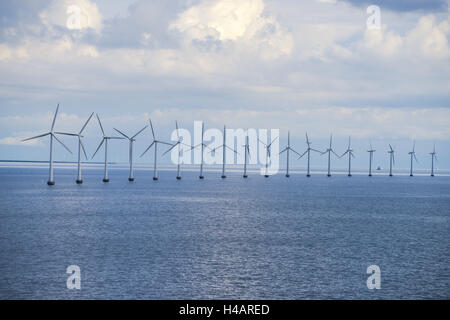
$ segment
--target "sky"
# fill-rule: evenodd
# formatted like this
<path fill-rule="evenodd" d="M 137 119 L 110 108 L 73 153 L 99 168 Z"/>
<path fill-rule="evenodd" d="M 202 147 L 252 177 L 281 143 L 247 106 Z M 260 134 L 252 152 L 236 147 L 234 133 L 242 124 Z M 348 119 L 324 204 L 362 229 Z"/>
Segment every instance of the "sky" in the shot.
<path fill-rule="evenodd" d="M 301 153 L 305 148 L 304 136 L 307 130 L 315 148 L 326 149 L 331 132 L 339 155 L 345 151 L 350 135 L 355 151 L 355 165 L 366 166 L 370 140 L 377 150 L 375 163 L 385 167 L 388 163 L 387 146 L 392 143 L 397 152 L 397 167 L 407 168 L 409 164 L 409 152 L 415 139 L 419 167 L 429 168 L 431 150 L 436 142 L 440 168 L 450 168 L 450 16 L 448 0 L 349 1 L 339 0 L 175 0 L 171 1 L 109 0 L 47 0 L 23 1 L 5 0 L 0 3 L 0 160 L 48 160 L 48 141 L 44 139 L 22 144 L 21 139 L 49 131 L 56 104 L 61 103 L 56 129 L 62 131 L 78 131 L 92 111 L 99 114 L 109 135 L 114 127 L 131 134 L 146 125 L 151 117 L 159 138 L 169 140 L 176 119 L 183 128 L 192 130 L 194 120 L 204 120 L 207 128 L 272 128 L 281 129 L 280 147 L 284 146 L 289 129 L 293 147 Z M 101 139 L 99 125 L 93 120 L 85 131 L 88 153 L 92 155 Z M 119 141 L 111 147 L 111 161 L 126 162 L 128 156 L 127 143 Z M 367 27 L 369 5 L 379 5 L 381 22 L 379 30 Z M 137 153 L 144 150 L 152 138 L 148 129 L 141 134 L 136 144 Z M 77 157 L 56 146 L 56 160 L 75 161 Z M 79 22 L 74 30 L 73 5 L 80 9 Z M 70 148 L 76 152 L 76 140 L 63 138 Z M 326 166 L 326 157 L 317 157 L 316 164 Z M 137 162 L 151 162 L 152 156 L 137 158 Z M 343 167 L 347 164 L 343 158 L 336 164 Z"/>

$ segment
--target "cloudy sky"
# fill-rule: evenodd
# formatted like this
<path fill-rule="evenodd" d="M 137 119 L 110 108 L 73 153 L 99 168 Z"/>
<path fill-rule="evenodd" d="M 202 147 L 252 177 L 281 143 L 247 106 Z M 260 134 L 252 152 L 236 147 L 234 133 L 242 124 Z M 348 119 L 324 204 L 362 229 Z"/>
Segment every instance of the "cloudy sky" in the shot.
<path fill-rule="evenodd" d="M 2 0 L 0 7 L 0 159 L 47 160 L 48 149 L 46 140 L 25 144 L 19 142 L 22 138 L 48 131 L 56 104 L 61 102 L 61 113 L 56 125 L 58 130 L 77 131 L 92 111 L 99 112 L 109 133 L 115 127 L 128 132 L 138 131 L 151 116 L 160 137 L 168 140 L 176 118 L 184 128 L 192 128 L 194 120 L 205 120 L 207 127 L 254 128 L 279 128 L 284 138 L 289 128 L 296 149 L 303 152 L 305 131 L 309 132 L 316 148 L 323 149 L 330 134 L 334 134 L 337 152 L 342 153 L 350 134 L 353 138 L 358 164 L 363 165 L 368 161 L 366 151 L 371 138 L 377 151 L 378 163 L 386 165 L 388 143 L 394 144 L 398 152 L 399 167 L 407 167 L 412 140 L 416 139 L 420 166 L 429 167 L 429 154 L 436 140 L 441 167 L 450 168 L 450 16 L 448 0 L 349 1 L 339 0 L 149 0 L 46 0 L 24 1 Z M 367 29 L 367 6 L 375 4 L 381 8 L 381 29 Z M 100 139 L 98 125 L 93 121 L 86 132 L 88 149 L 91 155 Z M 111 152 L 113 161 L 127 161 L 126 144 L 118 142 Z M 137 149 L 144 149 L 150 138 L 148 130 L 138 142 Z M 76 160 L 72 156 L 57 148 L 57 160 Z M 80 8 L 80 20 L 73 20 L 74 7 Z M 64 139 L 75 150 L 76 142 Z"/>

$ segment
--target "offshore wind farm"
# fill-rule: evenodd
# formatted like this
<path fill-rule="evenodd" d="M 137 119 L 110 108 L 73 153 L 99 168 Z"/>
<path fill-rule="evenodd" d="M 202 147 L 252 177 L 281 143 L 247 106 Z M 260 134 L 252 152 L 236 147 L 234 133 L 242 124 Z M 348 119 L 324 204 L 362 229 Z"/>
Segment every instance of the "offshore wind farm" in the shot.
<path fill-rule="evenodd" d="M 181 181 L 181 166 L 182 162 L 181 155 L 201 147 L 200 179 L 203 179 L 204 151 L 214 154 L 220 150 L 222 155 L 222 179 L 226 178 L 227 157 L 226 153 L 227 149 L 237 155 L 240 153 L 234 149 L 234 140 L 231 146 L 227 144 L 226 139 L 227 135 L 226 126 L 223 127 L 222 143 L 213 148 L 204 143 L 204 123 L 202 123 L 201 143 L 195 146 L 184 143 L 179 133 L 178 121 L 175 121 L 176 141 L 172 143 L 156 139 L 154 128 L 150 118 L 149 123 L 131 137 L 118 129 L 113 128 L 121 137 L 106 136 L 100 118 L 97 113 L 97 118 L 103 137 L 92 157 L 93 159 L 104 143 L 105 147 L 104 166 L 104 175 L 103 182 L 109 182 L 108 171 L 108 139 L 125 139 L 129 141 L 129 174 L 128 181 L 134 182 L 134 166 L 133 146 L 137 136 L 150 126 L 153 140 L 140 156 L 141 158 L 154 146 L 153 180 L 158 181 L 158 171 L 157 167 L 158 157 L 158 143 L 169 147 L 162 156 L 175 149 L 177 153 L 176 163 L 177 169 L 176 179 Z M 330 136 L 329 145 L 323 152 L 310 147 L 311 143 L 306 132 L 306 139 L 307 149 L 302 155 L 292 148 L 290 142 L 290 133 L 288 130 L 287 145 L 283 150 L 276 152 L 280 155 L 286 152 L 286 172 L 285 177 L 290 177 L 289 170 L 289 152 L 291 151 L 299 156 L 298 161 L 307 154 L 307 177 L 311 177 L 310 164 L 310 151 L 328 156 L 327 169 L 327 177 L 332 177 L 332 163 L 331 159 L 332 153 L 338 160 L 348 154 L 348 177 L 352 177 L 352 158 L 355 158 L 355 152 L 351 147 L 351 136 L 348 140 L 348 146 L 342 155 L 338 155 L 332 146 L 333 136 Z M 78 136 L 78 167 L 76 183 L 81 185 L 81 151 L 88 158 L 85 148 L 82 142 L 82 134 L 94 114 L 93 111 L 83 125 L 79 133 L 53 132 L 60 104 L 58 103 L 54 116 L 50 132 L 22 140 L 23 142 L 48 136 L 50 137 L 49 179 L 47 184 L 51 186 L 55 185 L 53 170 L 53 139 L 57 140 L 69 153 L 73 152 L 55 135 Z M 264 177 L 269 178 L 269 165 L 272 161 L 272 155 L 271 150 L 272 146 L 279 136 L 275 136 L 267 143 L 257 138 L 256 144 L 262 146 L 264 151 Z M 247 163 L 250 157 L 249 130 L 244 133 L 246 145 L 242 145 L 244 154 L 243 173 L 243 178 L 248 178 L 247 169 Z M 394 148 L 389 143 L 389 176 L 392 177 L 395 164 Z M 413 160 L 418 161 L 416 156 L 415 147 L 416 142 L 414 140 L 412 150 L 408 154 L 410 158 L 410 177 L 413 177 Z M 435 177 L 436 146 L 434 145 L 431 153 L 430 176 Z M 372 163 L 374 150 L 370 141 L 369 160 L 369 177 L 372 177 Z"/>

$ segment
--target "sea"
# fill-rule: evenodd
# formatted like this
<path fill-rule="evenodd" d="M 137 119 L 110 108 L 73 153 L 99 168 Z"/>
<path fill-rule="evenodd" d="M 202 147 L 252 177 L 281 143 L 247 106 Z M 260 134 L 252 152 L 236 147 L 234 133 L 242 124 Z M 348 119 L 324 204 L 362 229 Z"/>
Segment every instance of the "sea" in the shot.
<path fill-rule="evenodd" d="M 83 185 L 75 185 L 76 169 L 74 165 L 57 165 L 55 169 L 55 186 L 47 187 L 48 171 L 46 164 L 35 165 L 23 163 L 0 165 L 0 299 L 333 299 L 450 299 L 450 175 L 444 174 L 431 177 L 425 172 L 410 178 L 406 171 L 391 177 L 380 171 L 370 178 L 364 171 L 348 177 L 343 169 L 328 178 L 323 170 L 315 170 L 308 179 L 302 170 L 293 170 L 289 179 L 282 172 L 266 179 L 256 169 L 250 170 L 248 179 L 243 179 L 241 170 L 233 167 L 222 180 L 219 168 L 205 169 L 205 180 L 198 179 L 198 168 L 183 170 L 181 180 L 176 180 L 174 168 L 161 168 L 158 181 L 153 181 L 152 167 L 136 167 L 134 183 L 128 181 L 128 171 L 126 165 L 111 165 L 109 183 L 102 183 L 103 173 L 102 165 L 90 165 L 83 171 Z M 78 266 L 80 289 L 68 286 L 68 266 Z M 368 286 L 368 278 L 372 276 L 370 265 L 379 267 L 379 289 Z"/>

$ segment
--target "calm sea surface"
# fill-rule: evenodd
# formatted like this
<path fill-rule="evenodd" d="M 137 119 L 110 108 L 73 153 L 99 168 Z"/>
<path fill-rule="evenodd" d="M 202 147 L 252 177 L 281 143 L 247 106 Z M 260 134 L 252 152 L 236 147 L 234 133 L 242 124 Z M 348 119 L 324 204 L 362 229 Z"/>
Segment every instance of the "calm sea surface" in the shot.
<path fill-rule="evenodd" d="M 321 174 L 308 179 L 303 175 L 292 175 L 288 180 L 281 174 L 266 179 L 254 173 L 246 181 L 237 173 L 230 173 L 225 180 L 220 179 L 220 173 L 208 172 L 204 181 L 199 181 L 197 172 L 185 172 L 182 181 L 176 181 L 174 171 L 160 171 L 160 180 L 154 183 L 151 171 L 136 171 L 136 182 L 128 183 L 126 170 L 110 170 L 110 184 L 103 184 L 101 168 L 85 170 L 84 185 L 75 185 L 75 169 L 56 169 L 56 186 L 47 187 L 47 168 L 0 168 L 0 299 L 9 299 L 277 299 L 450 299 L 450 177 L 377 176 L 370 179 L 364 175 L 327 177 Z M 381 290 L 367 290 L 367 266 L 374 264 L 381 268 Z M 81 290 L 68 290 L 66 269 L 70 264 L 81 267 Z"/>

